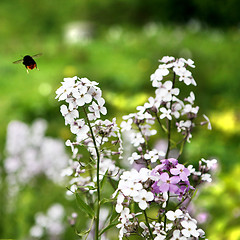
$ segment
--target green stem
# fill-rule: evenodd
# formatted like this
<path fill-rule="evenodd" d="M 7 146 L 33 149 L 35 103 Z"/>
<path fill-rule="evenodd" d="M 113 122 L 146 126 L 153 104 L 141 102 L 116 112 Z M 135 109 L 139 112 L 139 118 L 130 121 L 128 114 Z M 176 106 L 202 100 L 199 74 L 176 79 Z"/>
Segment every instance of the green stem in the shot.
<path fill-rule="evenodd" d="M 84 113 L 85 113 L 87 122 L 90 129 L 91 134 L 94 145 L 96 151 L 97 157 L 97 209 L 95 223 L 95 240 L 98 240 L 99 232 L 99 224 L 100 206 L 101 197 L 100 192 L 100 181 L 99 177 L 100 161 L 100 156 L 93 131 L 88 117 L 87 114 L 85 107 L 83 105 Z"/>
<path fill-rule="evenodd" d="M 185 144 L 187 140 L 187 134 L 184 138 L 179 151 L 178 158 L 180 157 L 183 152 L 183 149 Z"/>
<path fill-rule="evenodd" d="M 166 231 L 166 227 L 167 219 L 166 214 L 165 212 L 164 221 L 164 231 Z M 168 199 L 167 200 L 165 210 L 167 208 L 169 201 L 169 199 L 170 195 L 168 191 Z"/>
<path fill-rule="evenodd" d="M 171 120 L 168 120 L 168 145 L 165 157 L 165 159 L 167 159 L 169 154 L 170 148 L 170 146 L 171 142 L 170 144 L 171 132 Z"/>
<path fill-rule="evenodd" d="M 144 216 L 145 216 L 146 224 L 147 226 L 152 240 L 154 240 L 153 234 L 151 228 L 149 224 L 148 218 L 145 210 L 143 210 Z"/>
<path fill-rule="evenodd" d="M 163 132 L 167 133 L 167 128 L 166 130 L 165 126 L 163 126 L 157 113 L 158 112 L 154 112 L 154 113 L 159 124 Z"/>
<path fill-rule="evenodd" d="M 167 159 L 169 154 L 170 148 L 170 144 L 171 144 L 170 140 L 171 136 L 171 122 L 173 121 L 169 120 L 168 121 L 168 146 L 165 157 Z M 173 82 L 172 89 L 174 88 L 175 84 L 176 75 L 174 71 L 173 78 Z M 172 101 L 171 99 L 170 106 L 170 110 L 172 107 Z"/>

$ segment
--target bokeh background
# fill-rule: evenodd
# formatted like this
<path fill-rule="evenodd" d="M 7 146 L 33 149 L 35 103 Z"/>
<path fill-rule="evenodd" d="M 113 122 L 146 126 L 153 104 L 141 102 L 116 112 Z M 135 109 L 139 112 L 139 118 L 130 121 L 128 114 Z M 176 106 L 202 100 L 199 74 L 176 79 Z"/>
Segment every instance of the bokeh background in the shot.
<path fill-rule="evenodd" d="M 196 67 L 193 71 L 193 75 L 198 84 L 194 89 L 196 102 L 200 107 L 200 112 L 208 115 L 212 123 L 213 131 L 199 129 L 194 132 L 192 142 L 185 147 L 184 158 L 196 163 L 202 158 L 217 158 L 219 162 L 219 169 L 214 178 L 214 183 L 206 186 L 196 201 L 197 211 L 206 213 L 207 218 L 202 221 L 209 239 L 240 239 L 240 158 L 240 100 L 239 96 L 240 84 L 239 58 L 240 54 L 240 20 L 239 16 L 240 2 L 236 0 L 221 1 L 191 0 L 182 1 L 176 0 L 153 0 L 149 1 L 137 0 L 68 0 L 35 1 L 29 0 L 1 0 L 0 5 L 0 97 L 0 150 L 1 154 L 0 219 L 0 238 L 27 239 L 30 230 L 35 223 L 37 213 L 42 212 L 42 216 L 52 211 L 61 212 L 63 205 L 65 213 L 62 221 L 65 231 L 55 239 L 78 239 L 73 230 L 68 226 L 67 217 L 75 208 L 75 201 L 65 197 L 65 186 L 54 182 L 46 176 L 45 167 L 27 182 L 16 180 L 17 187 L 10 184 L 4 163 L 9 156 L 11 151 L 6 148 L 7 125 L 15 119 L 29 125 L 17 125 L 16 129 L 32 127 L 33 132 L 35 119 L 45 119 L 44 124 L 40 126 L 48 139 L 57 139 L 66 140 L 70 134 L 59 111 L 60 104 L 55 100 L 55 92 L 63 78 L 77 75 L 99 82 L 107 103 L 109 118 L 117 116 L 119 123 L 121 116 L 135 110 L 136 106 L 143 103 L 153 92 L 149 78 L 158 66 L 158 60 L 166 55 L 194 59 Z M 11 64 L 27 54 L 33 55 L 38 53 L 44 54 L 36 60 L 40 71 L 33 69 L 28 75 L 23 64 Z M 60 204 L 51 211 L 51 206 L 56 203 Z M 22 142 L 21 135 L 15 137 Z M 41 148 L 40 143 L 34 147 Z"/>

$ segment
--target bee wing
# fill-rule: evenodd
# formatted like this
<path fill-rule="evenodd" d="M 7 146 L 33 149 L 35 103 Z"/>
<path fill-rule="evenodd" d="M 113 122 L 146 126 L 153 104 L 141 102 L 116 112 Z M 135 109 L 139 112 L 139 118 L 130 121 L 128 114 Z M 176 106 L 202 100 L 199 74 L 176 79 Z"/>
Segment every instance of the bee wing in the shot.
<path fill-rule="evenodd" d="M 34 58 L 38 57 L 42 55 L 42 53 L 37 53 L 39 54 L 36 54 L 30 57 L 34 57 Z"/>
<path fill-rule="evenodd" d="M 17 64 L 22 62 L 24 60 L 22 59 L 19 60 L 15 61 L 14 60 L 13 64 Z"/>

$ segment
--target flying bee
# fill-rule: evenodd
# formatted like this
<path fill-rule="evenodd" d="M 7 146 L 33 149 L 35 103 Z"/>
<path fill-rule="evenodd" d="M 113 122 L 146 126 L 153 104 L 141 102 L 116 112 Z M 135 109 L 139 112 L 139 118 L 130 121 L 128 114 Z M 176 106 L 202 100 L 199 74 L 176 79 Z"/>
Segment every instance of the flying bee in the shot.
<path fill-rule="evenodd" d="M 38 57 L 42 55 L 42 53 L 38 53 L 40 54 L 36 54 L 32 56 L 28 55 L 26 55 L 23 57 L 24 58 L 13 62 L 15 64 L 21 63 L 22 62 L 25 66 L 27 70 L 27 74 L 28 73 L 30 72 L 28 70 L 30 69 L 31 70 L 35 68 L 39 70 L 37 67 L 37 64 L 33 58 L 34 57 Z"/>

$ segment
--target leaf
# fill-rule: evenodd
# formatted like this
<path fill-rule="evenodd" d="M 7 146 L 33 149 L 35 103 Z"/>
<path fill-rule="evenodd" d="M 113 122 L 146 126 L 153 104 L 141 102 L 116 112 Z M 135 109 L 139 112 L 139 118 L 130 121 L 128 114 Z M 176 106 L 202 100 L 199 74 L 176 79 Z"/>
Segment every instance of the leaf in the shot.
<path fill-rule="evenodd" d="M 119 214 L 115 212 L 117 211 L 113 211 L 111 218 L 110 217 L 110 222 L 115 222 L 116 220 L 117 218 L 118 220 Z"/>
<path fill-rule="evenodd" d="M 95 217 L 95 213 L 91 207 L 85 203 L 85 202 L 82 197 L 78 194 L 76 194 L 76 198 L 78 205 L 78 206 L 80 209 L 81 210 L 87 214 L 88 214 L 91 219 L 93 219 Z"/>
<path fill-rule="evenodd" d="M 113 222 L 106 227 L 101 231 L 99 235 L 101 236 L 102 234 L 111 228 L 117 225 L 119 222 L 118 220 L 117 220 Z"/>
<path fill-rule="evenodd" d="M 100 189 L 102 189 L 105 182 L 105 180 L 108 174 L 108 170 L 107 170 L 104 175 L 100 183 Z"/>
<path fill-rule="evenodd" d="M 100 201 L 100 205 L 105 204 L 103 203 L 113 202 L 115 200 L 111 199 L 108 199 L 104 198 Z"/>
<path fill-rule="evenodd" d="M 81 237 L 89 233 L 91 229 L 87 230 L 84 230 L 80 232 L 76 232 L 79 237 Z"/>
<path fill-rule="evenodd" d="M 195 189 L 195 190 L 191 198 L 193 199 L 196 195 L 198 191 L 198 189 Z"/>
<path fill-rule="evenodd" d="M 78 186 L 78 188 L 88 188 L 90 190 L 96 190 L 98 188 L 88 185 L 84 186 Z"/>

